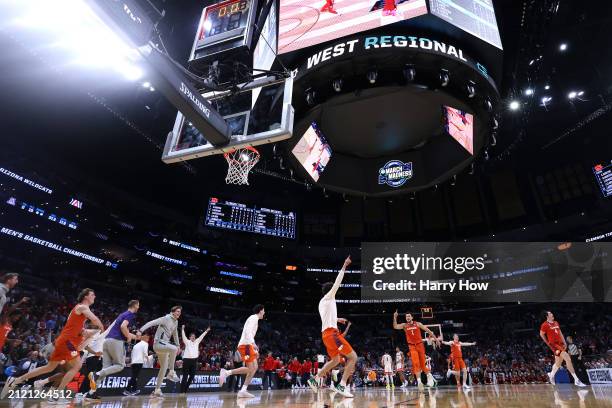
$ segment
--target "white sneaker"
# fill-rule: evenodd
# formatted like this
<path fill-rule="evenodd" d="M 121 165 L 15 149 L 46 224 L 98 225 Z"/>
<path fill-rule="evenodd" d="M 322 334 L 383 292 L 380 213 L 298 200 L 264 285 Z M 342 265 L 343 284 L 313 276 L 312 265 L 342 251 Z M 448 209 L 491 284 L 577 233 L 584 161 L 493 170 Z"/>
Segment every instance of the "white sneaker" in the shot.
<path fill-rule="evenodd" d="M 555 379 L 553 375 L 552 377 L 552 373 L 547 373 L 549 380 L 550 384 L 555 385 Z"/>
<path fill-rule="evenodd" d="M 465 384 L 463 384 L 463 389 L 468 390 L 472 389 L 471 388 L 469 385 Z"/>
<path fill-rule="evenodd" d="M 46 383 L 45 380 L 38 380 L 33 382 L 33 387 L 35 390 L 39 390 L 43 388 Z"/>
<path fill-rule="evenodd" d="M 226 380 L 229 375 L 229 371 L 225 369 L 221 369 L 220 371 L 219 378 L 219 383 L 220 387 L 222 387 L 226 381 Z"/>
<path fill-rule="evenodd" d="M 9 377 L 6 381 L 5 385 L 0 393 L 0 399 L 4 399 L 10 391 L 14 389 L 18 385 L 16 382 L 17 377 Z"/>
<path fill-rule="evenodd" d="M 151 395 L 153 397 L 160 397 L 160 398 L 164 396 L 161 390 L 162 389 L 155 389 Z"/>
<path fill-rule="evenodd" d="M 575 385 L 579 387 L 585 387 L 588 385 L 586 385 L 579 380 L 580 379 L 575 379 L 574 384 Z"/>
<path fill-rule="evenodd" d="M 179 382 L 180 380 L 179 376 L 178 376 L 174 370 L 170 370 L 165 378 L 170 381 L 175 382 Z"/>
<path fill-rule="evenodd" d="M 447 372 L 446 377 L 449 378 L 451 377 L 452 373 L 451 369 L 448 369 Z"/>
<path fill-rule="evenodd" d="M 333 392 L 338 393 L 339 391 L 336 387 L 333 381 L 332 381 L 330 385 L 329 390 Z"/>
<path fill-rule="evenodd" d="M 333 388 L 341 395 L 347 398 L 352 398 L 355 396 L 348 391 L 345 386 L 343 386 L 340 384 Z M 332 385 L 333 387 L 333 382 Z"/>
<path fill-rule="evenodd" d="M 240 390 L 237 395 L 238 398 L 254 398 L 254 395 L 245 390 Z"/>
<path fill-rule="evenodd" d="M 424 384 L 423 386 L 422 382 L 418 382 L 418 386 L 417 387 L 420 392 L 423 392 L 424 390 Z"/>

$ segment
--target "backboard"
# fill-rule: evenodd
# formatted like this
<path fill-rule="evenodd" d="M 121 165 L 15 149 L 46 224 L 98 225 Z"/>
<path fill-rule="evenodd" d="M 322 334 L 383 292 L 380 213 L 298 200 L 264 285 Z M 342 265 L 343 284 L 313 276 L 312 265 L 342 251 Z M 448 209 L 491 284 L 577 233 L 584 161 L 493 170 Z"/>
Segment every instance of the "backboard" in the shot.
<path fill-rule="evenodd" d="M 290 138 L 293 130 L 294 110 L 291 104 L 293 85 L 293 76 L 286 78 L 276 79 L 272 77 L 266 77 L 258 79 L 252 82 L 238 85 L 231 91 L 205 93 L 201 96 L 212 104 L 213 108 L 217 110 L 230 125 L 232 137 L 229 143 L 221 147 L 215 147 L 206 140 L 206 136 L 201 133 L 185 119 L 182 113 L 178 113 L 173 129 L 168 135 L 162 156 L 162 160 L 166 163 L 170 163 L 225 153 L 235 149 L 247 146 L 254 146 L 272 143 Z"/>

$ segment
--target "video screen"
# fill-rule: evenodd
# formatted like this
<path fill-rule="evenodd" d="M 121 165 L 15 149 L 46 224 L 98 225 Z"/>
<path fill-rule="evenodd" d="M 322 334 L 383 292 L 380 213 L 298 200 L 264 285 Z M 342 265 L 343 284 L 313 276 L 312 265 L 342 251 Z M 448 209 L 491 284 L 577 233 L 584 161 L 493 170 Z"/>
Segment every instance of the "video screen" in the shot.
<path fill-rule="evenodd" d="M 318 181 L 321 175 L 324 171 L 331 157 L 332 153 L 331 148 L 314 121 L 293 149 L 292 153 L 315 182 Z"/>
<path fill-rule="evenodd" d="M 426 0 L 282 0 L 280 6 L 279 54 L 290 52 L 360 32 L 373 29 L 390 24 L 427 14 Z"/>
<path fill-rule="evenodd" d="M 430 5 L 432 14 L 481 39 L 491 44 L 500 49 L 503 49 L 492 0 L 430 0 Z"/>
<path fill-rule="evenodd" d="M 445 128 L 448 133 L 462 146 L 472 155 L 474 154 L 473 147 L 474 119 L 473 115 L 455 108 L 443 106 L 443 111 L 445 122 Z"/>

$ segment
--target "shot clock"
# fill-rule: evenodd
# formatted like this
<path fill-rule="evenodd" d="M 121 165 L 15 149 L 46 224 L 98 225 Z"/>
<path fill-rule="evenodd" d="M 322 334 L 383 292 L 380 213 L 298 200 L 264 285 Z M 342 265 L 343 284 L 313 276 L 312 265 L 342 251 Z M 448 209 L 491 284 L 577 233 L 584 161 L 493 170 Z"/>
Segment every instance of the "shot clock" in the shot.
<path fill-rule="evenodd" d="M 190 61 L 202 61 L 207 63 L 225 56 L 229 54 L 234 55 L 233 51 L 246 53 L 250 49 L 253 30 L 256 22 L 257 0 L 227 0 L 205 8 L 202 15 L 194 43 Z"/>

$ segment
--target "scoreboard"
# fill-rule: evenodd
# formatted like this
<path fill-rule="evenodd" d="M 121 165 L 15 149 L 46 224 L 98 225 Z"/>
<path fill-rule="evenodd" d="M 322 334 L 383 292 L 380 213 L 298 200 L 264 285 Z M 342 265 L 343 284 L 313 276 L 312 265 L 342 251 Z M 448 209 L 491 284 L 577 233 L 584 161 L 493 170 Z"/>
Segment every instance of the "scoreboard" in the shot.
<path fill-rule="evenodd" d="M 606 165 L 598 165 L 594 166 L 594 172 L 599 186 L 604 197 L 608 197 L 612 196 L 612 163 Z"/>
<path fill-rule="evenodd" d="M 503 48 L 498 27 L 492 0 L 430 0 L 430 8 L 432 13 L 440 18 L 473 35 L 501 49 Z"/>
<path fill-rule="evenodd" d="M 248 205 L 241 203 L 221 200 L 216 197 L 210 198 L 204 224 L 208 226 L 268 235 L 286 238 L 295 239 L 296 221 L 296 216 L 295 212 L 285 212 L 278 210 Z"/>

